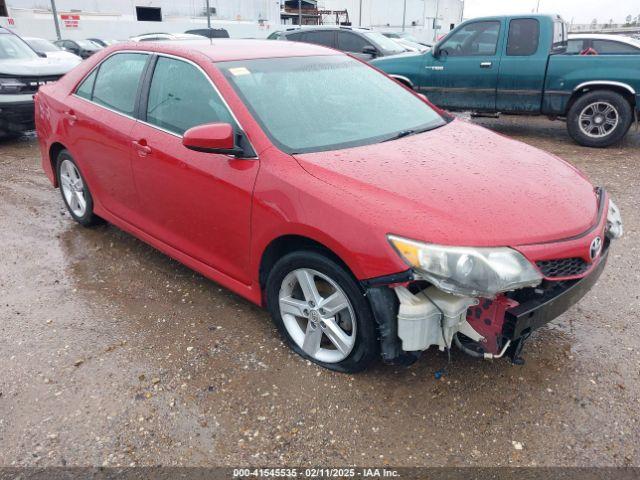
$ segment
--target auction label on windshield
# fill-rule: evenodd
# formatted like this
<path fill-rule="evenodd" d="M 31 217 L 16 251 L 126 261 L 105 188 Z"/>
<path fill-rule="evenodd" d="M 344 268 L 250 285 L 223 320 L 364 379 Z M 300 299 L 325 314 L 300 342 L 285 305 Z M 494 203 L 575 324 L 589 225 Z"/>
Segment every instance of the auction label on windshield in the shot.
<path fill-rule="evenodd" d="M 397 470 L 384 468 L 244 468 L 233 469 L 233 478 L 261 477 L 286 478 L 388 478 L 401 477 Z"/>
<path fill-rule="evenodd" d="M 250 75 L 251 72 L 245 67 L 232 67 L 234 68 L 229 68 L 228 70 L 231 74 L 235 76 Z"/>

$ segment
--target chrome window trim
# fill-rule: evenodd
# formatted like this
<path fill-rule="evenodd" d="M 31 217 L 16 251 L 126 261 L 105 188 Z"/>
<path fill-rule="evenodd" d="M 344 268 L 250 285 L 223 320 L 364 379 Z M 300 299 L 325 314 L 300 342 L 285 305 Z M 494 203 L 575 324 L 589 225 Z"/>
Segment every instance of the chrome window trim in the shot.
<path fill-rule="evenodd" d="M 84 98 L 76 93 L 81 84 L 97 69 L 108 59 L 115 55 L 131 53 L 170 58 L 188 63 L 196 67 L 209 83 L 212 87 L 235 122 L 239 129 L 246 138 L 256 156 L 241 158 L 246 159 L 253 159 L 258 160 L 259 156 L 257 151 L 253 144 L 250 140 L 243 127 L 232 110 L 224 97 L 208 74 L 199 65 L 192 61 L 183 57 L 176 55 L 159 52 L 139 50 L 118 50 L 110 54 L 104 58 L 89 71 L 78 83 L 74 89 L 72 95 L 80 99 L 97 106 L 155 129 L 179 138 L 183 138 L 183 135 L 175 133 L 158 126 L 107 107 L 92 100 Z M 152 75 L 151 80 L 154 80 Z M 232 157 L 232 155 L 226 155 Z"/>

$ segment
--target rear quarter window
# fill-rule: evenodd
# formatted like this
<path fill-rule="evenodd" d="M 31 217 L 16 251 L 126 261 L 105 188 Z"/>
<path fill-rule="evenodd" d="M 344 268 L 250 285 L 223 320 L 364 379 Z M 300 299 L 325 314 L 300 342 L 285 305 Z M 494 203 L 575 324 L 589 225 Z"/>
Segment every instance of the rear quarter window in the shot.
<path fill-rule="evenodd" d="M 85 79 L 80 85 L 76 91 L 76 94 L 81 97 L 90 100 L 92 99 L 93 88 L 97 74 L 97 68 L 87 77 Z"/>

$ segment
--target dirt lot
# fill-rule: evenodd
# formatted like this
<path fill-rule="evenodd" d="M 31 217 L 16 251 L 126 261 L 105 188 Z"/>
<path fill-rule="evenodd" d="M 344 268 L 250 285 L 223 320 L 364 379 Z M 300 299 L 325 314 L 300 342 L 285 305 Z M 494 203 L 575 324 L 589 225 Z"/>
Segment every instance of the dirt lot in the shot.
<path fill-rule="evenodd" d="M 452 350 L 450 365 L 445 354 L 431 351 L 408 370 L 380 365 L 363 374 L 352 376 L 327 372 L 293 355 L 280 340 L 266 313 L 110 225 L 87 230 L 74 224 L 65 212 L 58 191 L 52 189 L 41 171 L 35 137 L 0 143 L 0 466 L 119 465 L 391 465 L 395 466 L 478 465 L 640 465 L 640 345 L 637 332 L 639 311 L 640 134 L 633 132 L 620 147 L 603 150 L 584 149 L 571 142 L 562 125 L 542 119 L 505 118 L 477 122 L 559 155 L 584 170 L 593 182 L 608 189 L 621 207 L 627 235 L 615 245 L 609 264 L 598 284 L 579 305 L 536 334 L 525 350 L 526 365 L 513 367 L 508 361 L 482 362 Z M 433 374 L 444 367 L 446 374 L 438 381 Z"/>

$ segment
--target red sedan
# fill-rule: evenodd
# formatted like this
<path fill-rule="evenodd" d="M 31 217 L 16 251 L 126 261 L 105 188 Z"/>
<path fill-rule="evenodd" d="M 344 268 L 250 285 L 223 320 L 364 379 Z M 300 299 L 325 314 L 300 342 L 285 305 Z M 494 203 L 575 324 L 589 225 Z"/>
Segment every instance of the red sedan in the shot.
<path fill-rule="evenodd" d="M 518 362 L 524 338 L 574 304 L 595 282 L 605 265 L 610 241 L 623 233 L 619 212 L 605 191 L 595 187 L 573 167 L 556 157 L 449 116 L 379 71 L 345 54 L 314 45 L 289 42 L 216 40 L 210 42 L 121 45 L 102 50 L 56 83 L 41 88 L 36 99 L 36 119 L 44 171 L 60 192 L 72 218 L 86 227 L 104 219 L 257 304 L 266 306 L 291 347 L 305 358 L 339 371 L 359 371 L 379 354 L 389 363 L 409 364 L 431 346 L 446 350 L 454 343 L 468 354 L 492 359 L 506 354 Z"/>

